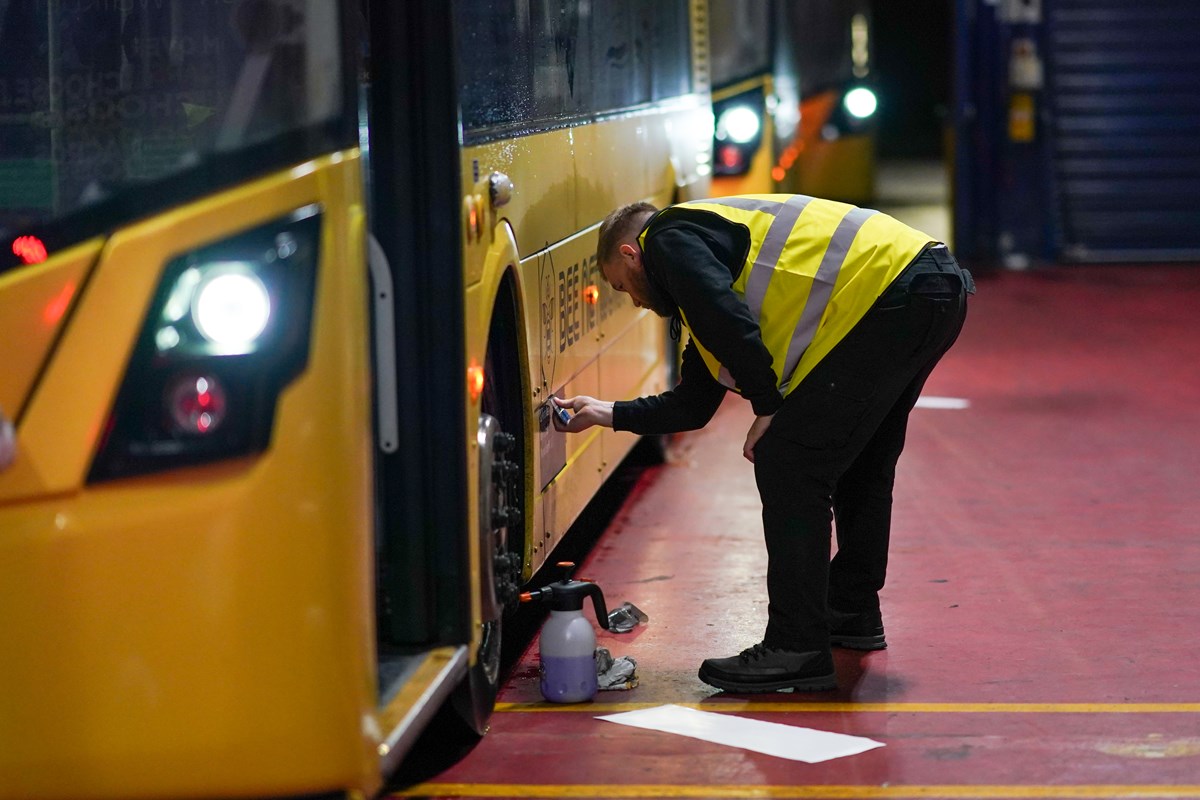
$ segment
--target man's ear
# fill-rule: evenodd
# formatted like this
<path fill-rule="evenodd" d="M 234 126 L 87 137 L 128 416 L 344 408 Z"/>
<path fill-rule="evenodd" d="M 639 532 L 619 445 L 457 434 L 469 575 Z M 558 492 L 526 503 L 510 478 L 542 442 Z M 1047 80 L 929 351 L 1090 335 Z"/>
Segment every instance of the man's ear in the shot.
<path fill-rule="evenodd" d="M 628 258 L 631 257 L 636 261 L 639 254 L 638 249 L 628 243 L 624 243 L 619 246 L 618 251 L 621 255 Z"/>

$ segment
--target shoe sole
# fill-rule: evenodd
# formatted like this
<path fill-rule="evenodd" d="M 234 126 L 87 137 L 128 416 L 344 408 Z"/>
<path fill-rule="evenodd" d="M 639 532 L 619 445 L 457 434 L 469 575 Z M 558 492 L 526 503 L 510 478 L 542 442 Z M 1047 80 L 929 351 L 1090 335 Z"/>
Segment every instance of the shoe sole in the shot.
<path fill-rule="evenodd" d="M 698 676 L 701 681 L 713 687 L 727 691 L 741 693 L 762 693 L 773 692 L 789 688 L 799 691 L 825 691 L 837 689 L 836 674 L 832 673 L 828 675 L 809 678 L 784 680 L 766 683 L 740 683 L 733 681 L 728 681 L 706 674 L 702 668 Z"/>
<path fill-rule="evenodd" d="M 839 636 L 831 635 L 830 640 L 831 646 L 864 651 L 882 650 L 888 648 L 883 634 L 871 636 Z"/>

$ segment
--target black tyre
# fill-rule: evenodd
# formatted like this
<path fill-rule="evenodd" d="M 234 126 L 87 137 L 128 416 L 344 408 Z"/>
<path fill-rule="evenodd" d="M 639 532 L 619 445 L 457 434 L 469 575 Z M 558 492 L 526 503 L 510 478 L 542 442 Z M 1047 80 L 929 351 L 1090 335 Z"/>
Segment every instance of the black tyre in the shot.
<path fill-rule="evenodd" d="M 502 678 L 501 663 L 504 617 L 517 608 L 521 579 L 521 556 L 524 544 L 524 418 L 520 392 L 519 354 L 515 324 L 515 306 L 510 284 L 504 283 L 500 293 L 490 333 L 485 368 L 485 385 L 481 400 L 482 412 L 477 434 L 479 511 L 480 587 L 483 623 L 482 640 L 476 659 L 465 680 L 451 697 L 451 704 L 458 717 L 477 735 L 485 734 Z"/>

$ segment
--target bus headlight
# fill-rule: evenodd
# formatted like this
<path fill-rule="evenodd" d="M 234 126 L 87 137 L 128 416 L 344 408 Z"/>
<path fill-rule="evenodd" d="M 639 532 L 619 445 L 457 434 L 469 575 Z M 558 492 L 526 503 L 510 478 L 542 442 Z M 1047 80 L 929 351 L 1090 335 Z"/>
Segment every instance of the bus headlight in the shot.
<path fill-rule="evenodd" d="M 761 117 L 750 106 L 738 105 L 727 109 L 721 112 L 716 123 L 716 137 L 718 141 L 731 141 L 738 144 L 745 144 L 755 140 L 761 130 Z"/>
<path fill-rule="evenodd" d="M 263 333 L 270 318 L 271 302 L 265 285 L 249 266 L 243 263 L 236 262 L 229 265 L 219 265 L 197 286 L 191 309 L 197 330 L 207 340 L 219 346 L 240 352 L 246 352 Z"/>
<path fill-rule="evenodd" d="M 319 250 L 320 212 L 314 205 L 267 224 L 172 258 L 165 266 L 111 412 L 88 480 L 94 482 L 260 452 L 268 446 L 279 392 L 302 371 L 307 361 Z"/>
<path fill-rule="evenodd" d="M 712 174 L 719 176 L 732 176 L 744 174 L 750 170 L 756 154 L 763 145 L 765 102 L 761 87 L 754 88 L 714 102 L 713 108 L 715 123 L 713 134 L 713 155 Z"/>
<path fill-rule="evenodd" d="M 876 112 L 878 103 L 876 95 L 871 89 L 861 86 L 852 89 L 846 93 L 843 99 L 845 110 L 853 117 L 860 120 L 869 118 Z"/>

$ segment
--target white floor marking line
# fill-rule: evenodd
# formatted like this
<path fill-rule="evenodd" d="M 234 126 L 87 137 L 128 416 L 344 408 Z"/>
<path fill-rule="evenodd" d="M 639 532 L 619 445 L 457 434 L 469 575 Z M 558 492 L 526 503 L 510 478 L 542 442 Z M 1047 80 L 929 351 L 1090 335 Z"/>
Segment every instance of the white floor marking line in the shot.
<path fill-rule="evenodd" d="M 962 410 L 970 407 L 970 401 L 964 398 L 929 396 L 922 395 L 917 399 L 916 408 L 923 408 Z"/>

